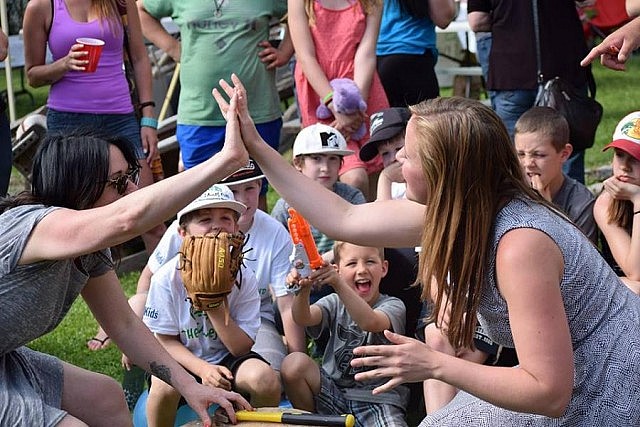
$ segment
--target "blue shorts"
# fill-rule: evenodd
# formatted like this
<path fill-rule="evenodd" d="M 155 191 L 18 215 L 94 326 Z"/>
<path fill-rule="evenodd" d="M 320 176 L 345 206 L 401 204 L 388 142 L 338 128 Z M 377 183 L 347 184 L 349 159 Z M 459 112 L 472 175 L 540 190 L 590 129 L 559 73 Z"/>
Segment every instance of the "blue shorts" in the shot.
<path fill-rule="evenodd" d="M 176 135 L 181 151 L 183 165 L 187 169 L 191 168 L 207 160 L 222 149 L 224 144 L 225 132 L 225 126 L 205 126 L 177 124 Z M 277 119 L 273 121 L 261 124 L 256 124 L 257 131 L 266 142 L 272 147 L 277 150 L 279 146 L 280 136 L 282 125 L 282 119 Z"/>
<path fill-rule="evenodd" d="M 176 136 L 181 150 L 182 160 L 185 169 L 191 168 L 205 161 L 221 150 L 224 144 L 225 130 L 225 126 L 205 126 L 178 124 L 176 131 Z M 273 121 L 256 125 L 256 129 L 263 139 L 272 147 L 277 150 L 279 147 L 282 124 L 282 119 L 280 118 Z M 266 184 L 266 180 L 263 180 L 261 194 L 266 194 L 267 190 Z"/>
<path fill-rule="evenodd" d="M 122 114 L 99 114 L 68 112 L 64 112 L 51 109 L 48 109 L 47 116 L 47 133 L 58 133 L 83 128 L 96 130 L 108 136 L 116 136 L 123 137 L 129 140 L 138 160 L 146 158 L 142 145 L 139 123 L 134 113 Z"/>

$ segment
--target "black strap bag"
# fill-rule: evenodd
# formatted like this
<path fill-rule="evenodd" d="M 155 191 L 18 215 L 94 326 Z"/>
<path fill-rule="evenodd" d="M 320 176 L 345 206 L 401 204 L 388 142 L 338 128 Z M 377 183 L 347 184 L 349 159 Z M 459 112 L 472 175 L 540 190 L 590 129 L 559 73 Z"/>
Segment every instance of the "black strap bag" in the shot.
<path fill-rule="evenodd" d="M 585 94 L 578 90 L 570 83 L 559 77 L 555 77 L 545 82 L 542 72 L 537 0 L 533 0 L 533 11 L 535 35 L 539 88 L 534 105 L 552 107 L 565 117 L 569 125 L 570 135 L 570 141 L 575 151 L 583 151 L 593 146 L 595 139 L 595 134 L 602 117 L 603 107 L 595 98 L 596 92 L 596 85 L 590 66 L 587 70 L 587 77 L 589 94 Z"/>

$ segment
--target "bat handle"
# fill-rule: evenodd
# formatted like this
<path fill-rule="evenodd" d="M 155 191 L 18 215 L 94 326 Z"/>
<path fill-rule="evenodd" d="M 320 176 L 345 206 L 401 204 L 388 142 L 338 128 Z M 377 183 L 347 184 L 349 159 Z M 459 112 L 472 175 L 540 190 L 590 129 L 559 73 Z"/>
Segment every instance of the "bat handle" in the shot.
<path fill-rule="evenodd" d="M 282 422 L 286 424 L 286 423 L 298 425 L 324 426 L 341 427 L 353 427 L 355 424 L 355 419 L 352 414 L 342 415 L 330 415 L 308 414 L 298 414 L 282 413 Z"/>

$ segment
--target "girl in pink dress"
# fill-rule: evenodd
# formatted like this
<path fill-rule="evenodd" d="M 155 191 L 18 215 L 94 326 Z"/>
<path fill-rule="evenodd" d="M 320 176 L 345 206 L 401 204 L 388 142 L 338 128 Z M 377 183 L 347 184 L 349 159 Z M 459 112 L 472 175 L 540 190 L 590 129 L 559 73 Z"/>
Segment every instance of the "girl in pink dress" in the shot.
<path fill-rule="evenodd" d="M 358 156 L 359 148 L 369 140 L 369 132 L 357 142 L 350 137 L 364 121 L 369 129 L 369 117 L 372 113 L 388 107 L 388 101 L 376 70 L 376 55 L 375 50 L 380 24 L 382 9 L 382 0 L 288 0 L 288 22 L 296 55 L 295 80 L 302 127 L 319 122 L 327 123 L 339 130 L 348 141 L 348 148 L 354 151 L 355 155 L 345 156 L 339 180 L 360 189 L 369 198 L 376 193 L 371 191 L 368 176 L 382 170 L 382 164 L 379 158 L 368 162 L 361 161 Z M 331 101 L 332 90 L 329 81 L 336 78 L 349 78 L 354 80 L 368 106 L 366 114 L 358 113 L 348 115 L 337 113 Z M 324 99 L 334 117 L 322 121 L 316 117 L 316 109 Z M 372 179 L 370 184 L 374 185 L 377 180 Z"/>

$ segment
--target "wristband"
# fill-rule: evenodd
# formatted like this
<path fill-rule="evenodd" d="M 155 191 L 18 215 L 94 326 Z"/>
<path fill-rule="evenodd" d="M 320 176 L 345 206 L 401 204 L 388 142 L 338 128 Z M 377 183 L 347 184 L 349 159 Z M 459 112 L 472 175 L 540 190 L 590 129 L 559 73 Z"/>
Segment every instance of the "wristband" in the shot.
<path fill-rule="evenodd" d="M 146 107 L 148 106 L 155 107 L 156 105 L 154 101 L 147 101 L 139 104 L 138 109 L 141 110 Z"/>
<path fill-rule="evenodd" d="M 322 103 L 326 106 L 328 106 L 331 102 L 333 98 L 334 93 L 332 90 L 330 93 L 325 96 L 322 100 Z"/>
<path fill-rule="evenodd" d="M 155 118 L 149 117 L 142 117 L 140 120 L 140 126 L 143 127 L 149 127 L 155 129 L 159 128 L 158 127 L 158 122 Z"/>
<path fill-rule="evenodd" d="M 634 215 L 639 214 L 640 212 L 640 210 L 636 210 L 638 211 L 634 211 L 633 214 Z"/>

